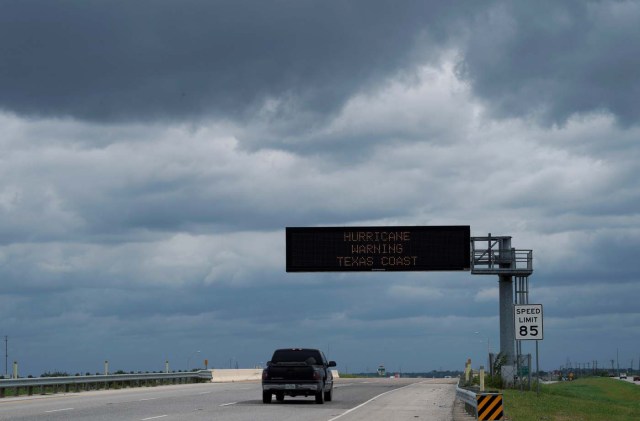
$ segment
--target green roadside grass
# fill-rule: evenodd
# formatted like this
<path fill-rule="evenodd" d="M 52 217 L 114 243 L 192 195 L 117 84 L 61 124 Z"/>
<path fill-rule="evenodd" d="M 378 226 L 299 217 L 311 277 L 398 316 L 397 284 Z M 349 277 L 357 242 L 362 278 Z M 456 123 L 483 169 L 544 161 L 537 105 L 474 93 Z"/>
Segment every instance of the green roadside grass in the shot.
<path fill-rule="evenodd" d="M 340 373 L 339 374 L 339 378 L 357 378 L 358 376 L 352 374 Z"/>
<path fill-rule="evenodd" d="M 640 421 L 640 386 L 616 379 L 595 377 L 545 385 L 541 385 L 539 396 L 535 391 L 503 390 L 503 400 L 506 419 L 516 421 Z"/>

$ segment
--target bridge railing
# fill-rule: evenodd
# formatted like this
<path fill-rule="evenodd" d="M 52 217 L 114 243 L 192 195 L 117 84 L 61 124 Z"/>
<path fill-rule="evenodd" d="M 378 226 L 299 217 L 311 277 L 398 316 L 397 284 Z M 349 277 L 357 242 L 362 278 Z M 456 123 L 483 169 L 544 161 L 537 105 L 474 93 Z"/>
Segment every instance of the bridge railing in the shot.
<path fill-rule="evenodd" d="M 78 376 L 50 377 L 7 379 L 0 379 L 0 398 L 5 397 L 7 389 L 15 391 L 15 395 L 19 394 L 20 390 L 24 389 L 28 395 L 32 395 L 35 388 L 40 388 L 40 394 L 48 389 L 53 392 L 57 392 L 61 389 L 65 392 L 87 390 L 95 388 L 130 387 L 166 384 L 172 384 L 192 382 L 211 381 L 212 373 L 208 370 L 201 370 L 192 372 L 123 374 Z"/>

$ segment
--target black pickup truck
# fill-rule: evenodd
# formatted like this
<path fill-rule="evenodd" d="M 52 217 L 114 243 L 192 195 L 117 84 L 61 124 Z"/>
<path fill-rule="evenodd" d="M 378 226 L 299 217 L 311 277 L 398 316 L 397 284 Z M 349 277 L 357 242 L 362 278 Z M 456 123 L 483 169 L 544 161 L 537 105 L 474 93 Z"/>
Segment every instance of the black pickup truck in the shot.
<path fill-rule="evenodd" d="M 285 396 L 314 396 L 316 403 L 322 404 L 326 401 L 331 401 L 333 396 L 333 376 L 329 368 L 337 366 L 335 361 L 327 361 L 325 356 L 320 350 L 314 349 L 291 348 L 291 349 L 277 349 L 263 371 L 262 377 L 263 403 L 271 403 L 274 393 L 278 401 L 283 401 Z"/>

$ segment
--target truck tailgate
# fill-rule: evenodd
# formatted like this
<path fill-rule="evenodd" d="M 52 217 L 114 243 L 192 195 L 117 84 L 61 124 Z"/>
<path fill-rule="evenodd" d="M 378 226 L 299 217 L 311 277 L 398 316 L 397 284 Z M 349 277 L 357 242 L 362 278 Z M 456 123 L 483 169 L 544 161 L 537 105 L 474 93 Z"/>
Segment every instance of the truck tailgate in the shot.
<path fill-rule="evenodd" d="M 271 365 L 269 369 L 269 376 L 270 380 L 285 380 L 289 381 L 308 380 L 314 380 L 314 370 L 313 366 L 297 363 L 280 363 Z"/>

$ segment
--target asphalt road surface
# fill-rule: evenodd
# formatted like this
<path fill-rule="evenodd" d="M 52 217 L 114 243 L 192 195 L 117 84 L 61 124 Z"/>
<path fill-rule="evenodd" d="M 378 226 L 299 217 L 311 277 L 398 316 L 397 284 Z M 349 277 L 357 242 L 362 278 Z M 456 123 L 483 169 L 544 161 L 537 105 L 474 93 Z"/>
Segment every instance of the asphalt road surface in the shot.
<path fill-rule="evenodd" d="M 213 383 L 126 389 L 15 398 L 0 399 L 0 420 L 23 421 L 33 420 L 42 421 L 90 420 L 129 421 L 214 420 L 243 421 L 255 420 L 276 421 L 343 421 L 410 420 L 451 421 L 456 383 L 456 379 L 338 379 L 335 384 L 333 401 L 320 405 L 315 403 L 312 397 L 285 398 L 284 402 L 262 403 L 260 382 Z"/>

